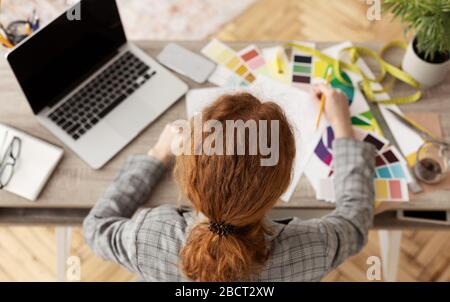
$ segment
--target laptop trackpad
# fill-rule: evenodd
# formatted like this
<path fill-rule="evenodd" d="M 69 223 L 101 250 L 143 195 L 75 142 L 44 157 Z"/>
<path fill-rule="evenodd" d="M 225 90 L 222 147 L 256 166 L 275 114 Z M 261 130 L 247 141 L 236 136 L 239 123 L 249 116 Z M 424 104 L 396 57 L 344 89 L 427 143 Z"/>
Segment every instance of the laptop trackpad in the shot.
<path fill-rule="evenodd" d="M 155 114 L 150 107 L 143 102 L 139 102 L 139 98 L 130 98 L 117 107 L 110 113 L 106 117 L 105 122 L 112 128 L 120 135 L 126 138 L 134 137 L 137 134 L 149 124 L 156 117 Z"/>

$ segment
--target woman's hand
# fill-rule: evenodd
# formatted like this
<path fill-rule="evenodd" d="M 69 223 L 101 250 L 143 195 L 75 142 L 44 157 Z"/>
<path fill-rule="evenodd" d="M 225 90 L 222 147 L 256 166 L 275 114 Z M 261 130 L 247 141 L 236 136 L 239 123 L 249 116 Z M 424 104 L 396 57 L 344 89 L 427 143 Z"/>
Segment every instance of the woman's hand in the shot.
<path fill-rule="evenodd" d="M 179 140 L 181 135 L 179 127 L 172 124 L 167 124 L 161 134 L 157 142 L 153 147 L 148 153 L 148 155 L 157 159 L 161 161 L 166 166 L 174 156 L 172 149 L 173 144 L 175 140 Z"/>
<path fill-rule="evenodd" d="M 353 132 L 349 107 L 348 103 L 348 99 L 344 93 L 339 90 L 331 88 L 330 86 L 324 85 L 319 85 L 313 86 L 312 91 L 312 97 L 314 101 L 320 102 L 322 96 L 324 93 L 326 98 L 324 112 L 334 131 L 336 138 L 353 138 Z"/>

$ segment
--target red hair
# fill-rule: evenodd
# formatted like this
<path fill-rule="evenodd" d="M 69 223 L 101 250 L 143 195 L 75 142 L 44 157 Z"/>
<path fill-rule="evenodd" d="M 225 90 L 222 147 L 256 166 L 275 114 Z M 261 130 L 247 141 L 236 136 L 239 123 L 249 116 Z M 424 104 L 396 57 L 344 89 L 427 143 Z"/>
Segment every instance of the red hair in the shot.
<path fill-rule="evenodd" d="M 262 166 L 260 161 L 264 156 L 259 154 L 255 155 L 182 155 L 177 157 L 175 173 L 178 182 L 183 192 L 197 211 L 203 213 L 209 220 L 200 222 L 193 227 L 181 252 L 181 267 L 188 278 L 197 281 L 228 281 L 251 280 L 252 276 L 263 268 L 269 256 L 267 243 L 265 237 L 270 231 L 264 223 L 264 219 L 268 211 L 272 208 L 289 185 L 295 152 L 295 144 L 292 130 L 281 108 L 273 102 L 262 102 L 250 94 L 223 95 L 213 104 L 205 109 L 202 114 L 203 121 L 216 120 L 220 122 L 225 132 L 227 120 L 258 121 L 269 121 L 265 135 L 270 139 L 271 121 L 279 121 L 279 162 L 273 166 Z M 233 233 L 222 236 L 209 229 L 209 222 L 224 223 L 233 226 Z M 262 130 L 258 127 L 258 134 Z M 204 138 L 209 134 L 203 134 Z M 248 137 L 246 143 L 248 148 Z"/>

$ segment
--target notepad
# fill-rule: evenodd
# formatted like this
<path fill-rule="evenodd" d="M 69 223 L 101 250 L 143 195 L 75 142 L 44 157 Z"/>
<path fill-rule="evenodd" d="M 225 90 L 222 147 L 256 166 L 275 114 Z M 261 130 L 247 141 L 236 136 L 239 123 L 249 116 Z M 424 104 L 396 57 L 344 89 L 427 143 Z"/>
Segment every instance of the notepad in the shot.
<path fill-rule="evenodd" d="M 13 138 L 18 137 L 21 141 L 21 150 L 14 169 L 14 173 L 10 181 L 3 190 L 15 194 L 32 201 L 36 201 L 47 181 L 61 159 L 63 155 L 63 149 L 42 140 L 34 137 L 23 132 L 0 123 L 0 160 L 8 148 Z"/>

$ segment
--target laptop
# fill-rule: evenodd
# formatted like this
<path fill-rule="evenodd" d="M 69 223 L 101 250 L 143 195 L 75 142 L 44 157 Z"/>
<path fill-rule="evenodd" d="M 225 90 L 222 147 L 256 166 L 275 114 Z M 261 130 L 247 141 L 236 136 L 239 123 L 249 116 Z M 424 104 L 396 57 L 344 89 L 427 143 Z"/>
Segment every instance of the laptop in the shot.
<path fill-rule="evenodd" d="M 7 55 L 7 59 L 20 85 L 33 112 L 42 124 L 93 168 L 98 169 L 104 165 L 140 133 L 146 127 L 187 92 L 189 87 L 135 45 L 127 40 L 115 0 L 82 0 L 73 7 L 30 37 L 23 41 Z M 77 20 L 67 16 L 75 9 L 79 9 L 81 18 Z"/>

